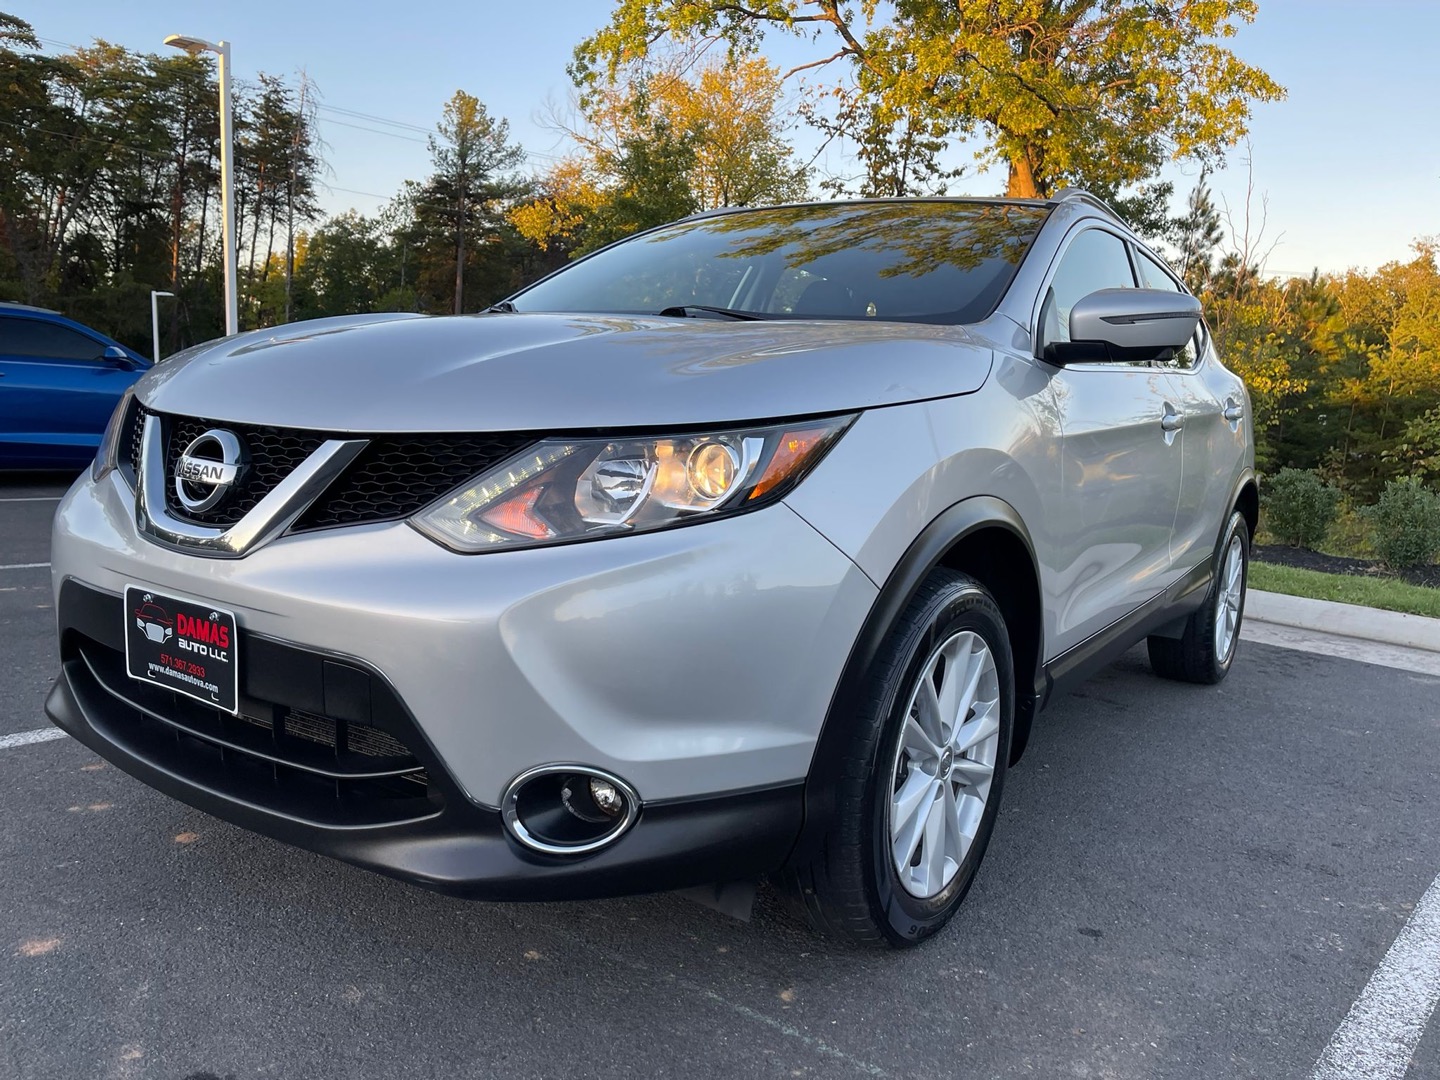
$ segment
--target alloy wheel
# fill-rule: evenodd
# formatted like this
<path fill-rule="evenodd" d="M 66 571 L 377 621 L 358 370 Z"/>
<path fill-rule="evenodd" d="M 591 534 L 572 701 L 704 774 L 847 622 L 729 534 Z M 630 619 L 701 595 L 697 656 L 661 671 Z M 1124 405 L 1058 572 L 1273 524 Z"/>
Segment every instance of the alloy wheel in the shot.
<path fill-rule="evenodd" d="M 888 836 L 892 862 L 901 885 L 914 897 L 925 899 L 936 896 L 952 882 L 972 845 L 984 813 L 995 772 L 1000 730 L 999 684 L 993 655 L 981 635 L 969 630 L 955 633 L 934 650 L 924 664 L 908 702 L 892 768 L 893 781 L 888 817 Z"/>
<path fill-rule="evenodd" d="M 1242 538 L 1233 536 L 1228 546 L 1219 581 L 1220 592 L 1216 604 L 1214 631 L 1215 658 L 1221 665 L 1228 660 L 1233 649 L 1238 634 L 1244 586 L 1244 554 Z"/>

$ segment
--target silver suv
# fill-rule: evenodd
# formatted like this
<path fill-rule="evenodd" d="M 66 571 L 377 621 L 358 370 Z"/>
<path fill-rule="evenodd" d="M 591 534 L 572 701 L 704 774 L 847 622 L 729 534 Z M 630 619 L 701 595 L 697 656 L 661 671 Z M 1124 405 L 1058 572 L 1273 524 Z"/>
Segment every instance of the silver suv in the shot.
<path fill-rule="evenodd" d="M 1249 406 L 1242 382 L 1223 367 L 1185 287 L 1102 203 L 1079 192 L 1048 201 L 936 200 L 832 203 L 710 213 L 635 236 L 567 266 L 478 317 L 355 317 L 253 332 L 195 348 L 147 374 L 116 411 L 93 469 L 68 492 L 55 520 L 52 558 L 63 670 L 46 705 L 53 722 L 136 777 L 197 807 L 263 833 L 419 884 L 489 900 L 578 898 L 707 885 L 732 908 L 762 874 L 790 893 L 819 929 L 860 942 L 912 945 L 942 928 L 969 889 L 994 826 L 1006 770 L 1019 759 L 1037 712 L 1063 688 L 1144 639 L 1161 676 L 1215 684 L 1234 662 L 1257 505 Z"/>

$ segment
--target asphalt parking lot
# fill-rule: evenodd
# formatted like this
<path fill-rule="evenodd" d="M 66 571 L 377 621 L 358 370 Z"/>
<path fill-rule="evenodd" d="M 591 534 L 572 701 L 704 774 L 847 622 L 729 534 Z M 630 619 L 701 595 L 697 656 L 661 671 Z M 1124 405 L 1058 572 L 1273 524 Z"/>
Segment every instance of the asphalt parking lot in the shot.
<path fill-rule="evenodd" d="M 482 905 L 435 896 L 232 828 L 144 787 L 69 739 L 6 746 L 5 736 L 45 728 L 42 705 L 57 659 L 47 563 L 49 522 L 63 477 L 0 480 L 0 1055 L 0 1077 L 36 1078 L 681 1077 L 1306 1077 L 1440 869 L 1435 810 L 1440 741 L 1440 678 L 1246 642 L 1227 683 L 1207 690 L 1156 680 L 1140 649 L 1046 712 L 1007 789 L 993 845 L 963 912 L 948 932 L 916 952 L 870 954 L 830 945 L 791 921 L 768 892 L 746 925 L 672 895 L 572 905 Z M 1440 1077 L 1440 1035 L 1429 1025 L 1405 1076 Z"/>

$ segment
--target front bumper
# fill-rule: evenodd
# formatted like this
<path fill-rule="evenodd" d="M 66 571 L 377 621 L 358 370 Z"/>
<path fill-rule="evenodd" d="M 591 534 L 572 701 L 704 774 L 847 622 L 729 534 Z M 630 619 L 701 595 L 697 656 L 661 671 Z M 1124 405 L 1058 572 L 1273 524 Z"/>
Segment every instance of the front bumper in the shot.
<path fill-rule="evenodd" d="M 131 491 L 114 473 L 97 484 L 78 481 L 57 512 L 52 558 L 64 669 L 46 706 L 56 724 L 138 778 L 195 806 L 268 835 L 431 887 L 492 899 L 598 896 L 753 876 L 782 863 L 801 824 L 803 781 L 839 673 L 876 590 L 854 565 L 784 506 L 694 528 L 557 548 L 470 557 L 445 552 L 404 525 L 365 526 L 283 538 L 241 560 L 214 560 L 162 549 L 136 535 Z M 341 715 L 355 700 L 411 748 L 429 775 L 429 808 L 416 804 L 396 817 L 330 817 L 288 803 L 254 775 L 240 783 L 195 756 L 195 738 L 135 729 L 144 687 L 106 673 L 123 641 L 120 596 L 127 582 L 210 601 L 235 611 L 241 635 L 242 702 Z M 527 769 L 558 760 L 599 767 L 627 779 L 643 800 L 641 820 L 611 847 L 582 858 L 558 859 L 522 849 L 505 831 L 496 808 L 510 779 Z"/>
<path fill-rule="evenodd" d="M 379 800 L 348 791 L 335 796 L 256 766 L 239 753 L 226 754 L 141 713 L 144 687 L 128 685 L 118 664 L 106 669 L 106 656 L 122 656 L 121 599 L 68 582 L 61 595 L 63 670 L 46 702 L 46 713 L 67 733 L 150 786 L 239 825 L 313 851 L 444 892 L 486 900 L 578 899 L 672 889 L 712 882 L 750 878 L 780 866 L 792 846 L 802 820 L 803 785 L 784 785 L 766 790 L 646 806 L 637 825 L 611 847 L 581 859 L 547 857 L 519 846 L 502 827 L 499 812 L 471 804 L 454 786 L 388 687 L 376 674 L 348 664 L 350 697 L 355 698 L 355 673 L 366 679 L 366 719 L 382 725 L 411 746 L 430 777 L 422 796 Z M 323 710 L 328 689 L 330 712 L 347 712 L 326 676 L 336 660 L 275 642 L 242 639 L 242 645 L 263 655 L 267 665 L 245 680 L 241 697 L 250 705 L 283 694 L 299 708 Z"/>

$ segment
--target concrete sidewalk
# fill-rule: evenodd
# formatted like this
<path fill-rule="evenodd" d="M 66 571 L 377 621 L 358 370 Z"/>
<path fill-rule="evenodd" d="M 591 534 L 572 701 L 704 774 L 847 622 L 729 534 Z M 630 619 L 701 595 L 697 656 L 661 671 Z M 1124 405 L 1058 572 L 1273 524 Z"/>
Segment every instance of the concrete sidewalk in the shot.
<path fill-rule="evenodd" d="M 1440 677 L 1440 620 L 1341 603 L 1248 590 L 1241 637 L 1263 643 L 1351 659 Z"/>

